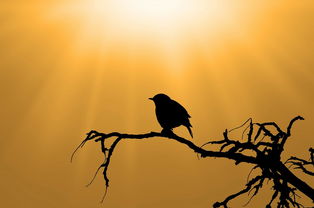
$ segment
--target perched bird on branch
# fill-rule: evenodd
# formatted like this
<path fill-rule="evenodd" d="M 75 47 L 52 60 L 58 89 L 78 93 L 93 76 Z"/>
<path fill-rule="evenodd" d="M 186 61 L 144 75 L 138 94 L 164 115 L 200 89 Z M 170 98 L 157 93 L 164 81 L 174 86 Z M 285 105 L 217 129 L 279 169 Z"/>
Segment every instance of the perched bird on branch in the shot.
<path fill-rule="evenodd" d="M 185 126 L 188 130 L 192 138 L 193 138 L 192 130 L 191 129 L 192 125 L 190 123 L 189 118 L 191 117 L 188 113 L 184 107 L 177 102 L 173 100 L 168 96 L 164 94 L 158 94 L 153 97 L 154 98 L 148 98 L 153 101 L 154 101 L 156 108 L 156 116 L 159 123 L 163 129 L 163 131 L 171 131 L 172 133 L 172 129 L 181 125 Z"/>

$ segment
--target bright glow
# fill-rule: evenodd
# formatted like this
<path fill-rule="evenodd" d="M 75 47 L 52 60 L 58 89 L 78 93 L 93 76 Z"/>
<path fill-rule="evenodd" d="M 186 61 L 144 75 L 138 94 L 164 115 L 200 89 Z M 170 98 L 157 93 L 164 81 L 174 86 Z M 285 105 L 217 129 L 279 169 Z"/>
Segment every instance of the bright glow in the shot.
<path fill-rule="evenodd" d="M 79 2 L 70 2 L 59 5 L 51 9 L 50 15 L 52 15 L 56 18 L 64 17 L 68 18 L 70 16 L 80 19 L 88 25 L 97 25 L 98 28 L 103 28 L 107 31 L 109 30 L 120 34 L 123 33 L 129 33 L 126 35 L 144 33 L 155 33 L 159 34 L 166 33 L 176 33 L 194 29 L 201 25 L 206 25 L 211 27 L 214 25 L 218 27 L 226 23 L 226 19 L 232 16 L 229 6 L 233 4 L 226 5 L 226 2 L 218 1 L 202 1 L 180 0 L 100 0 L 86 0 Z"/>
<path fill-rule="evenodd" d="M 251 18 L 245 18 L 249 11 L 253 13 L 249 17 L 255 16 L 254 12 L 261 8 L 260 4 L 255 4 L 255 10 L 251 7 L 247 10 L 243 7 L 239 7 L 237 1 L 221 0 L 107 0 L 72 0 L 60 3 L 56 3 L 43 10 L 43 15 L 55 24 L 57 22 L 66 29 L 70 28 L 71 38 L 73 42 L 73 52 L 83 57 L 87 54 L 101 56 L 114 63 L 123 63 L 119 60 L 124 59 L 133 61 L 139 58 L 142 64 L 149 63 L 149 59 L 158 57 L 158 63 L 164 63 L 160 68 L 166 69 L 175 75 L 184 70 L 186 58 L 186 52 L 191 48 L 202 48 L 203 52 L 210 56 L 210 52 L 216 53 L 221 46 L 232 37 L 240 37 L 245 30 L 241 29 L 246 27 L 247 23 Z M 247 14 L 243 15 L 243 10 Z"/>
<path fill-rule="evenodd" d="M 182 53 L 191 40 L 209 39 L 220 38 L 225 28 L 229 28 L 234 15 L 234 5 L 228 1 L 208 0 L 200 0 L 196 1 L 186 0 L 90 0 L 72 1 L 61 2 L 50 5 L 45 9 L 42 9 L 44 17 L 50 22 L 57 23 L 71 29 L 74 53 L 84 56 L 88 54 L 107 56 L 107 52 L 112 48 L 126 54 L 134 54 L 134 50 L 142 51 L 144 55 L 155 53 L 160 58 L 161 62 L 166 63 L 162 68 L 167 68 L 175 74 L 179 71 L 183 71 L 184 57 Z M 197 43 L 205 46 L 208 43 Z M 111 51 L 109 56 L 113 57 L 113 52 Z M 214 48 L 213 43 L 210 47 Z"/>
<path fill-rule="evenodd" d="M 186 1 L 174 0 L 170 1 L 162 0 L 157 1 L 147 0 L 139 0 L 133 1 L 121 0 L 119 1 L 115 1 L 115 5 L 118 11 L 121 10 L 119 16 L 125 15 L 126 17 L 138 22 L 146 22 L 159 23 L 157 22 L 165 23 L 169 20 L 172 21 L 180 19 L 194 12 L 195 8 L 195 4 L 191 3 L 191 1 Z"/>
<path fill-rule="evenodd" d="M 196 20 L 202 8 L 193 1 L 179 0 L 137 0 L 133 1 L 123 0 L 119 0 L 114 2 L 114 9 L 113 14 L 121 23 L 130 24 L 137 27 L 145 27 L 161 29 L 164 28 L 170 29 L 170 27 L 174 27 L 179 25 L 191 23 L 190 21 Z"/>

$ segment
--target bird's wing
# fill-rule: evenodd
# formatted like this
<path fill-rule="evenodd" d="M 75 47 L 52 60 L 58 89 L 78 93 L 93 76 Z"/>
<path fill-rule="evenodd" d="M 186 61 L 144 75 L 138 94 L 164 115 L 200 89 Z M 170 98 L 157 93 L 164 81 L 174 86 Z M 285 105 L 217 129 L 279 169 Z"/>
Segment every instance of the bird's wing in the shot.
<path fill-rule="evenodd" d="M 188 113 L 186 109 L 180 104 L 176 101 L 173 100 L 172 105 L 173 105 L 173 109 L 177 111 L 178 113 L 184 116 L 187 116 L 189 118 L 191 117 Z"/>
<path fill-rule="evenodd" d="M 188 113 L 186 109 L 180 104 L 177 102 L 173 100 L 171 108 L 172 113 L 174 114 L 176 118 L 178 118 L 183 121 L 184 124 L 190 126 L 191 126 L 190 121 L 189 123 L 189 118 L 191 117 Z"/>

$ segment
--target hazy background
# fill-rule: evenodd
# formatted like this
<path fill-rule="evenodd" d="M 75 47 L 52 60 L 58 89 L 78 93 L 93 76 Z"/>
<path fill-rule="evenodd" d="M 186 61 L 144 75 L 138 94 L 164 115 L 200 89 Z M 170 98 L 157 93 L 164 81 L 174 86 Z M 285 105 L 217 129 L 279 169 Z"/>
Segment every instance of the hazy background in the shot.
<path fill-rule="evenodd" d="M 295 115 L 305 116 L 305 121 L 297 122 L 286 147 L 285 158 L 293 154 L 308 158 L 306 150 L 313 145 L 314 103 L 314 4 L 313 0 L 295 1 L 254 1 L 190 1 L 179 0 L 157 1 L 127 0 L 61 1 L 12 0 L 0 3 L 0 92 L 1 98 L 0 189 L 1 207 L 53 207 L 174 208 L 205 208 L 244 187 L 250 166 L 246 165 L 235 166 L 233 162 L 222 159 L 198 159 L 194 153 L 179 143 L 156 138 L 143 141 L 123 141 L 116 149 L 109 168 L 110 186 L 104 205 L 98 204 L 104 192 L 104 181 L 100 173 L 92 186 L 85 188 L 102 159 L 99 144 L 92 142 L 88 144 L 77 154 L 73 163 L 69 162 L 71 153 L 91 129 L 107 132 L 116 131 L 132 133 L 144 133 L 161 129 L 155 118 L 153 102 L 146 99 L 161 91 L 183 104 L 191 115 L 195 143 L 200 145 L 209 140 L 220 139 L 225 128 L 233 128 L 251 117 L 258 122 L 275 121 L 284 128 Z M 247 207 L 262 207 L 270 198 L 267 187 L 265 193 L 253 200 Z M 246 196 L 231 203 L 232 207 L 240 207 L 248 201 Z M 189 139 L 188 132 L 180 126 L 175 132 Z M 313 180 L 299 175 L 308 181 Z"/>

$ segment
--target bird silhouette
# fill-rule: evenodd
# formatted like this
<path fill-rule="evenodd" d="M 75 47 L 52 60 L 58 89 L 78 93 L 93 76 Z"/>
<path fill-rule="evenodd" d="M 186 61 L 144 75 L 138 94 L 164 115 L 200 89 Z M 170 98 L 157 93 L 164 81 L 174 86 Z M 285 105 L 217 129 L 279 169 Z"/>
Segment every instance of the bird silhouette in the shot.
<path fill-rule="evenodd" d="M 156 108 L 155 110 L 157 119 L 159 123 L 163 129 L 163 131 L 171 131 L 172 133 L 172 129 L 181 125 L 185 126 L 188 130 L 192 138 L 193 138 L 192 130 L 191 129 L 192 125 L 190 123 L 189 118 L 191 117 L 188 113 L 184 107 L 174 100 L 173 100 L 168 96 L 164 94 L 158 94 L 153 97 L 154 98 L 148 98 L 153 101 L 154 101 Z"/>

